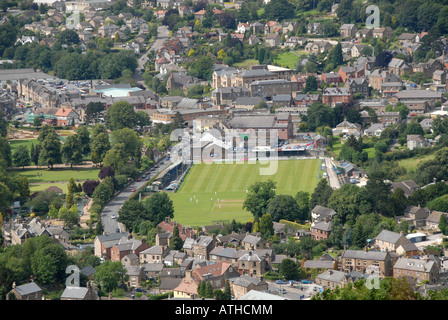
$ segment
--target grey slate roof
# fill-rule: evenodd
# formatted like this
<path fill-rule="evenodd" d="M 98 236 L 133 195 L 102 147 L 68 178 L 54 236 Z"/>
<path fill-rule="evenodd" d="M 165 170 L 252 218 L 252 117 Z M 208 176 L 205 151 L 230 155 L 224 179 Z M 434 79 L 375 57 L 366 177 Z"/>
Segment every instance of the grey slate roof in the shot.
<path fill-rule="evenodd" d="M 327 270 L 325 271 L 317 276 L 316 275 L 316 279 L 320 279 L 333 282 L 342 282 L 346 275 L 344 272 L 336 270 Z"/>
<path fill-rule="evenodd" d="M 61 298 L 76 299 L 83 299 L 86 295 L 88 292 L 88 288 L 84 287 L 72 287 L 69 286 L 68 288 L 67 286 L 61 296 Z"/>
<path fill-rule="evenodd" d="M 345 250 L 343 254 L 342 253 L 342 258 L 351 258 L 355 259 L 372 260 L 385 260 L 387 254 L 386 252 L 374 251 L 366 251 L 368 252 L 361 250 Z"/>
<path fill-rule="evenodd" d="M 324 260 L 306 260 L 303 265 L 303 268 L 307 268 L 324 269 L 332 269 L 333 267 L 334 261 Z"/>
<path fill-rule="evenodd" d="M 244 287 L 248 287 L 252 284 L 256 285 L 256 286 L 260 284 L 263 280 L 261 278 L 248 276 L 249 275 L 243 275 L 241 276 L 236 278 L 228 279 L 233 282 L 234 285 L 236 285 Z"/>
<path fill-rule="evenodd" d="M 18 286 L 15 288 L 18 293 L 22 296 L 37 292 L 41 291 L 41 289 L 36 283 L 32 282 L 30 283 Z"/>
<path fill-rule="evenodd" d="M 395 263 L 394 268 L 395 269 L 403 269 L 415 271 L 429 272 L 433 266 L 435 262 L 431 260 L 427 262 L 425 260 L 421 259 L 417 259 L 402 257 Z"/>
<path fill-rule="evenodd" d="M 391 243 L 395 243 L 400 239 L 401 235 L 398 233 L 387 230 L 382 230 L 375 239 Z"/>
<path fill-rule="evenodd" d="M 327 231 L 331 231 L 331 221 L 329 222 L 324 221 L 316 223 L 314 226 L 310 227 L 318 230 Z"/>

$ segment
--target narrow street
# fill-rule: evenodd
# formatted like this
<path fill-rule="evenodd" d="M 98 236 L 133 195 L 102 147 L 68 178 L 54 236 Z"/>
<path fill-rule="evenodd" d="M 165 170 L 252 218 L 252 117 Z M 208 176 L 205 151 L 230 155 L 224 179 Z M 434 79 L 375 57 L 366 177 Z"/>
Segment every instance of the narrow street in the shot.
<path fill-rule="evenodd" d="M 148 60 L 148 54 L 152 51 L 157 51 L 162 45 L 164 41 L 168 39 L 169 31 L 167 26 L 159 26 L 158 29 L 158 35 L 156 39 L 149 49 L 144 53 L 142 55 L 137 61 L 138 62 L 138 66 L 134 73 L 133 78 L 140 83 L 144 85 L 144 82 L 142 76 L 142 71 L 140 70 L 144 69 L 144 66 Z"/>

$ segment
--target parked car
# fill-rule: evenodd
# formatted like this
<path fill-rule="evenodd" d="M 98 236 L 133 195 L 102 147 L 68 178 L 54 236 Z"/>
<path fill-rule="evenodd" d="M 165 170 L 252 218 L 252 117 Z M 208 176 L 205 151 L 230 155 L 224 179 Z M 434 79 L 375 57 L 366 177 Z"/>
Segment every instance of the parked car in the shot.
<path fill-rule="evenodd" d="M 288 283 L 282 280 L 278 280 L 274 283 L 279 284 L 286 284 Z"/>
<path fill-rule="evenodd" d="M 302 280 L 302 282 L 301 280 L 302 284 L 309 284 L 313 283 L 309 280 Z"/>
<path fill-rule="evenodd" d="M 137 190 L 135 189 L 131 189 L 131 192 L 135 192 Z"/>

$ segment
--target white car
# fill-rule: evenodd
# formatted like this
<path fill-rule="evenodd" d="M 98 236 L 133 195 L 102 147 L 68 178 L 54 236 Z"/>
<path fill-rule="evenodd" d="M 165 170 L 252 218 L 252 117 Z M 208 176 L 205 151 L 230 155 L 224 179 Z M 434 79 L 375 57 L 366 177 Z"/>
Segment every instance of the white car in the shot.
<path fill-rule="evenodd" d="M 112 214 L 114 215 L 111 215 L 112 220 L 113 219 L 116 219 L 116 215 Z"/>

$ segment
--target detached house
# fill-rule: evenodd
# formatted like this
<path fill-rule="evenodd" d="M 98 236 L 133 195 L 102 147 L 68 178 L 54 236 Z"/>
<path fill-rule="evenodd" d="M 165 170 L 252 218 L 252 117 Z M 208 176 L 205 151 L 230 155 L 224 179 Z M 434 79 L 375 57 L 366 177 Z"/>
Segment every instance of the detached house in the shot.
<path fill-rule="evenodd" d="M 428 147 L 430 144 L 426 138 L 424 136 L 420 135 L 407 135 L 407 148 L 410 150 L 414 150 L 412 149 L 419 148 Z"/>
<path fill-rule="evenodd" d="M 395 221 L 399 224 L 403 221 L 407 221 L 412 229 L 413 226 L 414 227 L 418 228 L 426 225 L 426 219 L 428 218 L 429 214 L 429 210 L 426 208 L 422 208 L 419 206 L 408 206 L 404 212 L 403 216 L 398 216 L 394 217 Z"/>
<path fill-rule="evenodd" d="M 12 286 L 12 290 L 8 293 L 7 298 L 9 301 L 9 295 L 12 294 L 14 295 L 16 300 L 42 300 L 43 294 L 42 295 L 42 290 L 37 284 L 33 282 L 25 284 L 18 286 L 17 287 L 15 281 Z"/>
<path fill-rule="evenodd" d="M 396 251 L 399 246 L 413 243 L 405 237 L 404 233 L 398 233 L 387 230 L 382 230 L 374 239 L 374 244 L 373 242 L 374 247 L 380 251 L 387 251 L 391 252 Z"/>
<path fill-rule="evenodd" d="M 356 31 L 357 33 L 358 29 L 355 24 L 343 24 L 342 26 L 341 24 L 340 30 L 341 36 L 347 38 L 354 38 L 356 35 Z"/>
<path fill-rule="evenodd" d="M 78 115 L 73 109 L 67 108 L 59 108 L 57 112 L 55 113 L 55 117 L 57 121 L 57 125 L 60 126 L 66 126 L 78 123 L 79 119 Z"/>
<path fill-rule="evenodd" d="M 406 197 L 409 197 L 416 191 L 420 188 L 413 180 L 404 180 L 406 181 L 397 182 L 393 182 L 391 186 L 392 191 L 394 192 L 397 188 L 401 188 L 403 190 Z"/>
<path fill-rule="evenodd" d="M 317 205 L 312 209 L 311 213 L 311 217 L 312 223 L 316 223 L 324 221 L 328 219 L 329 221 L 336 213 L 336 211 L 332 209 L 318 205 Z"/>
<path fill-rule="evenodd" d="M 322 221 L 324 222 L 320 222 L 316 223 L 310 227 L 311 235 L 313 239 L 318 240 L 327 240 L 331 232 L 331 221 Z"/>

